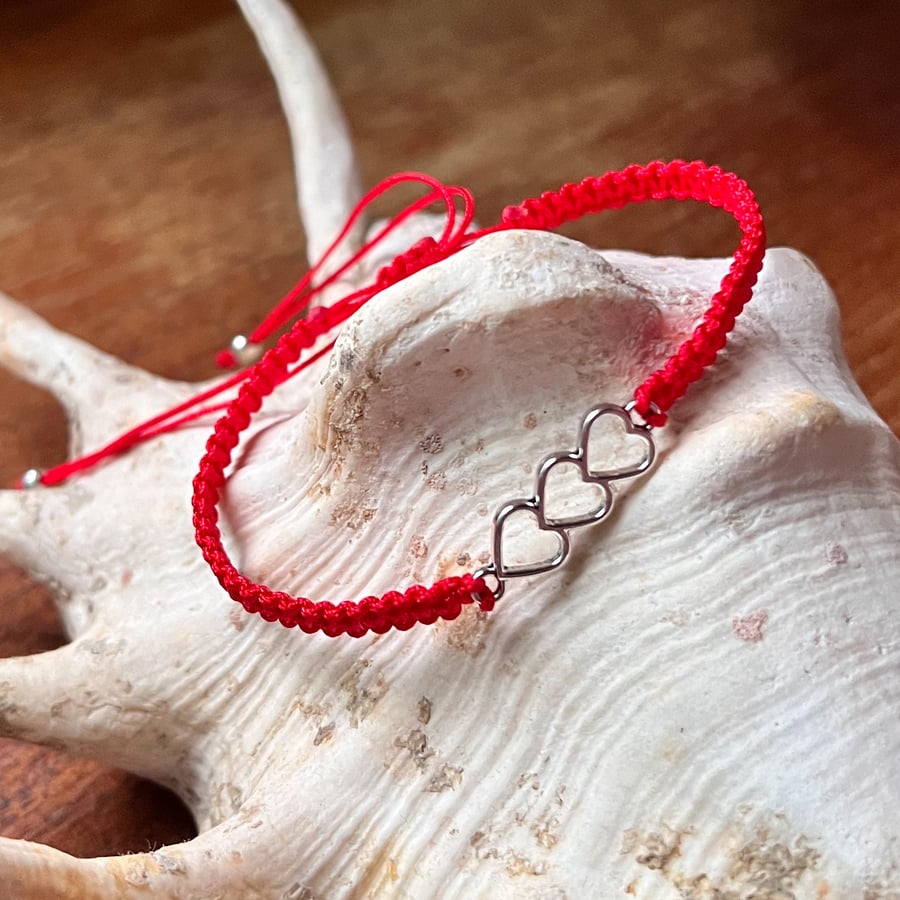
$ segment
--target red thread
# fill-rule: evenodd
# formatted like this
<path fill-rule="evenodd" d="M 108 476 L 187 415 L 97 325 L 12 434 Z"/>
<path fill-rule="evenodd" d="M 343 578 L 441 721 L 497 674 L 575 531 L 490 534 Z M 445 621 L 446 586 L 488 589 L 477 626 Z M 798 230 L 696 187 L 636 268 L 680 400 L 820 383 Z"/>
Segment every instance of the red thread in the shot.
<path fill-rule="evenodd" d="M 474 213 L 474 199 L 468 190 L 455 186 L 448 187 L 430 176 L 419 173 L 399 173 L 385 179 L 368 192 L 357 204 L 340 232 L 306 275 L 276 306 L 248 337 L 249 344 L 259 344 L 298 315 L 307 307 L 312 296 L 338 280 L 355 266 L 396 228 L 413 215 L 442 200 L 445 206 L 446 221 L 443 233 L 437 242 L 430 238 L 425 240 L 447 252 L 453 252 L 471 223 Z M 385 224 L 380 230 L 328 276 L 316 284 L 317 277 L 367 209 L 381 196 L 398 185 L 403 183 L 420 184 L 432 188 L 431 192 L 410 204 Z M 228 350 L 220 352 L 217 358 L 229 365 L 234 365 L 234 355 Z M 412 249 L 394 259 L 394 265 L 403 260 L 406 265 L 412 264 Z M 462 223 L 457 225 L 456 198 L 463 201 Z M 381 289 L 394 280 L 381 284 Z M 360 293 L 367 293 L 370 288 Z"/>
<path fill-rule="evenodd" d="M 651 425 L 664 425 L 668 409 L 716 358 L 754 286 L 766 245 L 763 224 L 756 201 L 745 183 L 733 175 L 700 162 L 671 162 L 629 167 L 549 192 L 505 210 L 500 225 L 466 235 L 465 226 L 454 234 L 451 221 L 440 242 L 421 241 L 380 272 L 373 286 L 337 303 L 357 305 L 408 274 L 448 256 L 487 233 L 514 228 L 550 228 L 577 217 L 647 200 L 691 199 L 722 207 L 736 219 L 744 235 L 729 269 L 700 324 L 659 370 L 651 374 L 634 392 L 637 412 Z M 463 606 L 477 600 L 485 610 L 493 608 L 494 596 L 483 580 L 470 575 L 442 580 L 429 587 L 414 585 L 403 594 L 393 591 L 357 602 L 333 603 L 286 595 L 250 581 L 236 571 L 223 546 L 218 526 L 217 504 L 234 448 L 255 411 L 283 377 L 286 367 L 299 357 L 301 342 L 291 341 L 291 331 L 249 371 L 246 382 L 216 425 L 194 480 L 193 510 L 197 544 L 223 588 L 248 611 L 306 632 L 322 630 L 326 635 L 383 633 L 393 627 L 404 631 L 416 623 L 456 618 Z M 435 189 L 451 208 L 450 196 L 470 195 L 460 189 Z M 464 220 L 472 218 L 466 202 Z"/>
<path fill-rule="evenodd" d="M 454 252 L 460 246 L 474 215 L 474 199 L 469 191 L 460 187 L 444 185 L 430 176 L 417 173 L 399 173 L 384 180 L 360 200 L 341 231 L 315 265 L 276 306 L 249 337 L 249 344 L 257 345 L 309 307 L 314 298 L 355 266 L 396 228 L 413 215 L 438 202 L 443 202 L 446 220 L 440 239 L 424 238 L 379 272 L 374 283 L 345 296 L 330 308 L 327 320 L 319 319 L 312 342 L 325 335 L 343 322 L 361 305 L 385 287 Z M 207 406 L 201 405 L 237 386 L 246 379 L 251 370 L 247 369 L 224 380 L 213 387 L 140 424 L 97 450 L 49 469 L 41 474 L 40 483 L 45 486 L 55 486 L 146 441 L 182 427 L 204 416 L 228 408 L 228 402 Z M 328 276 L 314 284 L 323 268 L 345 239 L 354 225 L 374 201 L 399 184 L 423 185 L 430 189 L 426 195 L 411 203 L 381 227 L 379 231 Z M 293 377 L 330 349 L 331 344 L 293 370 L 282 374 L 281 381 Z M 237 362 L 231 350 L 217 352 L 216 361 L 222 368 L 229 368 Z M 457 200 L 462 202 L 461 216 L 456 207 Z M 289 343 L 298 339 L 294 336 L 287 338 Z M 21 478 L 15 487 L 22 488 Z"/>

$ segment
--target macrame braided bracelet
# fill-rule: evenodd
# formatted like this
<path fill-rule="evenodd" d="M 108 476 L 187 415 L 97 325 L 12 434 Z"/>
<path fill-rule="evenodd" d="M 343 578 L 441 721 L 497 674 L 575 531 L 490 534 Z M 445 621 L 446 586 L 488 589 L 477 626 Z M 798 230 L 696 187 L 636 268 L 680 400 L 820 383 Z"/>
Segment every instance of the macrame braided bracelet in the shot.
<path fill-rule="evenodd" d="M 504 210 L 500 224 L 443 244 L 425 238 L 380 271 L 370 295 L 448 256 L 486 234 L 509 229 L 549 229 L 578 217 L 648 200 L 690 199 L 723 208 L 735 218 L 743 233 L 731 265 L 700 324 L 660 369 L 652 373 L 634 392 L 634 408 L 648 427 L 664 425 L 669 408 L 716 358 L 745 303 L 749 300 L 765 251 L 764 225 L 750 188 L 736 176 L 700 162 L 676 162 L 636 165 L 563 187 Z M 283 336 L 248 373 L 238 393 L 216 425 L 194 479 L 193 505 L 197 544 L 223 588 L 249 612 L 307 632 L 322 631 L 329 636 L 380 633 L 457 617 L 465 605 L 475 602 L 490 611 L 502 591 L 489 588 L 484 578 L 469 574 L 441 580 L 428 587 L 419 585 L 354 602 L 315 601 L 275 591 L 251 581 L 236 570 L 222 544 L 217 507 L 235 447 L 266 397 L 281 383 L 302 354 L 348 315 L 340 301 L 331 308 L 318 307 Z"/>

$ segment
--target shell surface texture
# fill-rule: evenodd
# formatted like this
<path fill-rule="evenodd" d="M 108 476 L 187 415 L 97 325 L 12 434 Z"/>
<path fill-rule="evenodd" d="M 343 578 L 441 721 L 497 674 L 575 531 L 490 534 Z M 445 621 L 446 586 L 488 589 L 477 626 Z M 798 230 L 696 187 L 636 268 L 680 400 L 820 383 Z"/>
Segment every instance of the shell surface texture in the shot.
<path fill-rule="evenodd" d="M 121 857 L 78 859 L 40 844 L 0 837 L 0 882 L 5 897 L 392 898 L 730 898 L 896 897 L 900 891 L 900 557 L 900 443 L 860 394 L 840 354 L 835 301 L 817 269 L 798 252 L 774 248 L 727 350 L 657 433 L 657 468 L 627 491 L 606 522 L 575 534 L 565 567 L 514 582 L 492 614 L 468 607 L 457 621 L 356 640 L 303 635 L 247 615 L 221 591 L 193 543 L 189 486 L 212 423 L 208 419 L 148 443 L 57 488 L 2 492 L 1 551 L 55 588 L 71 643 L 45 654 L 0 661 L 0 733 L 61 747 L 168 785 L 186 801 L 200 834 L 187 843 Z M 598 401 L 622 402 L 696 322 L 729 263 L 597 251 L 553 233 L 513 231 L 495 234 L 377 295 L 344 327 L 331 355 L 303 380 L 280 388 L 238 451 L 222 509 L 226 542 L 243 573 L 278 589 L 318 599 L 345 600 L 474 570 L 490 557 L 492 512 L 505 497 L 528 496 L 541 457 L 574 444 L 581 415 Z M 295 144 L 301 209 L 313 258 L 326 246 L 359 196 L 351 146 L 332 92 L 302 28 L 277 0 L 241 0 L 275 76 Z M 0 359 L 8 369 L 56 393 L 71 417 L 73 453 L 89 449 L 198 390 L 133 368 L 65 335 L 5 297 L 0 306 Z M 597 497 L 558 485 L 559 516 L 583 516 Z M 421 215 L 408 223 L 387 257 L 435 228 Z M 353 276 L 364 284 L 381 260 Z"/>

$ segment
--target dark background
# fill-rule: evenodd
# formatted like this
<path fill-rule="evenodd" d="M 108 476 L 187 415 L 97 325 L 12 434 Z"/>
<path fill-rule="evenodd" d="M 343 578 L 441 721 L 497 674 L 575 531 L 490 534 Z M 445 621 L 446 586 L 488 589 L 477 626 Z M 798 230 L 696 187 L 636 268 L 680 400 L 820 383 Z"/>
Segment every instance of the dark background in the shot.
<path fill-rule="evenodd" d="M 772 244 L 795 246 L 811 256 L 832 283 L 842 307 L 846 353 L 860 385 L 881 415 L 900 433 L 900 256 L 897 245 L 900 192 L 900 20 L 895 2 L 782 2 L 618 0 L 453 0 L 298 2 L 296 6 L 321 51 L 354 131 L 365 185 L 396 171 L 415 168 L 475 190 L 482 224 L 494 221 L 503 206 L 570 180 L 654 158 L 702 158 L 741 173 L 758 192 Z M 17 0 L 0 3 L 0 288 L 58 325 L 152 372 L 188 379 L 213 375 L 212 355 L 231 335 L 252 326 L 302 271 L 303 255 L 287 136 L 272 81 L 236 8 L 223 0 Z M 0 834 L 42 841 L 79 856 L 143 850 L 192 835 L 191 819 L 172 796 L 138 779 L 51 751 L 0 740 Z M 593 244 L 684 255 L 729 256 L 738 238 L 728 216 L 691 205 L 666 204 L 620 211 L 569 227 L 568 232 Z M 62 413 L 50 397 L 3 374 L 0 378 L 0 480 L 8 485 L 27 467 L 52 465 L 66 456 Z M 65 640 L 48 597 L 21 573 L 0 560 L 0 655 L 39 652 Z"/>

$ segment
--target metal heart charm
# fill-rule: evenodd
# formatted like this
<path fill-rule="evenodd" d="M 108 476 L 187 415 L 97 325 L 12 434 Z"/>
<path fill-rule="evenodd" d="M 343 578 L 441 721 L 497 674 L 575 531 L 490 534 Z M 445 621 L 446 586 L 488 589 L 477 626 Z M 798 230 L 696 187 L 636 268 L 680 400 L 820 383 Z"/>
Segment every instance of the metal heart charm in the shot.
<path fill-rule="evenodd" d="M 645 472 L 652 466 L 655 458 L 655 446 L 649 428 L 634 423 L 628 410 L 615 404 L 601 404 L 588 411 L 583 418 L 580 430 L 578 454 L 584 463 L 585 480 L 594 483 L 602 483 L 608 481 L 636 476 Z M 612 417 L 620 423 L 628 441 L 632 437 L 644 444 L 643 456 L 634 464 L 606 470 L 597 470 L 590 468 L 588 461 L 588 449 L 591 431 L 598 421 L 605 417 Z"/>
<path fill-rule="evenodd" d="M 535 575 L 555 569 L 565 560 L 569 551 L 569 540 L 565 531 L 545 524 L 539 511 L 537 498 L 509 501 L 495 513 L 493 535 L 493 563 L 498 578 L 502 579 Z M 504 530 L 512 515 L 533 517 L 534 523 L 539 530 L 555 536 L 558 541 L 558 549 L 554 555 L 528 563 L 507 566 L 504 560 Z"/>
<path fill-rule="evenodd" d="M 565 529 L 579 527 L 595 523 L 604 518 L 612 507 L 612 491 L 605 482 L 589 478 L 584 454 L 580 451 L 555 453 L 544 458 L 539 466 L 536 481 L 536 496 L 538 503 L 538 511 L 542 522 L 549 527 Z M 574 466 L 578 473 L 580 482 L 600 491 L 601 498 L 599 503 L 585 512 L 568 516 L 553 516 L 548 514 L 547 493 L 547 482 L 551 472 L 563 466 Z"/>

